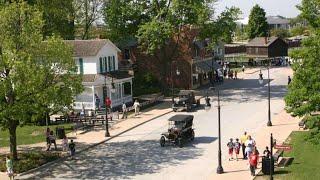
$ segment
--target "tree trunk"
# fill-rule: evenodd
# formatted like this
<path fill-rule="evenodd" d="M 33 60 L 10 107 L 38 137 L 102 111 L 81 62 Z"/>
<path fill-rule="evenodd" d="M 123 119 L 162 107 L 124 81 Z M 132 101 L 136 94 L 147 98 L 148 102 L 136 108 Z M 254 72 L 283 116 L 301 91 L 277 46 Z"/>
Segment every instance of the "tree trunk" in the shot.
<path fill-rule="evenodd" d="M 16 135 L 16 130 L 17 126 L 16 123 L 12 123 L 9 128 L 10 140 L 10 153 L 13 159 L 16 160 L 17 160 L 17 150 Z"/>

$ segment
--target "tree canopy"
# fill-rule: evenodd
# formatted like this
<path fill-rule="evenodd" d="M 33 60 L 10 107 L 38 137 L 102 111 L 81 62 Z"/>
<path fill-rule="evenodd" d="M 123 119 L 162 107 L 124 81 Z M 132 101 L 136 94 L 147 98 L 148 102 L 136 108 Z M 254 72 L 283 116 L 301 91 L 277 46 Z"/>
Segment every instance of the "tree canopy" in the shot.
<path fill-rule="evenodd" d="M 268 24 L 267 22 L 265 10 L 258 5 L 255 5 L 251 10 L 249 17 L 249 20 L 247 28 L 249 38 L 252 39 L 256 37 L 266 37 L 268 33 Z"/>
<path fill-rule="evenodd" d="M 36 8 L 29 5 L 25 2 L 20 1 L 9 4 L 0 9 L 0 106 L 0 125 L 2 129 L 8 129 L 10 134 L 10 150 L 14 158 L 17 159 L 16 138 L 16 126 L 25 124 L 28 120 L 28 113 L 32 116 L 37 116 L 47 111 L 63 110 L 72 104 L 74 96 L 82 91 L 81 78 L 75 75 L 76 68 L 75 63 L 72 57 L 72 50 L 59 37 L 50 37 L 47 41 L 43 42 L 42 30 L 44 25 L 42 18 L 42 13 Z"/>

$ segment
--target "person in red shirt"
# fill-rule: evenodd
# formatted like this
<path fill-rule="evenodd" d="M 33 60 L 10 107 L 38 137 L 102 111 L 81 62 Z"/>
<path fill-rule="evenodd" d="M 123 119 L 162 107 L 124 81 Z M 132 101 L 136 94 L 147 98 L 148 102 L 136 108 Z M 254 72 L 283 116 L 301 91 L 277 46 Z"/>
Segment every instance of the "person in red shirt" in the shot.
<path fill-rule="evenodd" d="M 251 174 L 253 176 L 255 176 L 255 171 L 257 167 L 259 156 L 259 154 L 256 148 L 255 147 L 249 157 L 249 161 Z"/>

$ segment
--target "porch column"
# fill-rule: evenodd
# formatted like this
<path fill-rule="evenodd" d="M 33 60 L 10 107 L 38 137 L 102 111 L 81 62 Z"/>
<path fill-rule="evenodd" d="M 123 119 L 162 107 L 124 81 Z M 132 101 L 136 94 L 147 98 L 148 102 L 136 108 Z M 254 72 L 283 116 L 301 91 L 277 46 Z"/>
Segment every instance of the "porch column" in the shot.
<path fill-rule="evenodd" d="M 120 86 L 120 99 L 124 98 L 123 97 L 123 83 L 121 81 Z"/>
<path fill-rule="evenodd" d="M 95 98 L 95 86 L 90 87 L 92 88 L 92 95 L 93 101 L 92 99 L 93 105 L 93 109 L 95 110 L 96 109 Z"/>

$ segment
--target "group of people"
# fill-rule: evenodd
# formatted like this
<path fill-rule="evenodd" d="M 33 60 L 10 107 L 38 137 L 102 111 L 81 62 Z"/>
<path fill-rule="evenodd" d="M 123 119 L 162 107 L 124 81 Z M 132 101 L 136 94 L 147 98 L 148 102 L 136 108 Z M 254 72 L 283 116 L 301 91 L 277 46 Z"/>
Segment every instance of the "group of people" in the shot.
<path fill-rule="evenodd" d="M 75 144 L 71 138 L 70 142 L 69 144 L 68 139 L 66 135 L 65 134 L 62 140 L 62 149 L 63 151 L 67 151 L 69 150 L 72 160 L 73 158 L 73 157 L 75 153 Z M 54 144 L 55 148 L 55 150 L 57 150 L 56 137 L 54 135 L 53 131 L 48 128 L 47 128 L 45 133 L 46 137 L 47 147 L 46 151 L 49 151 L 52 144 Z"/>
<path fill-rule="evenodd" d="M 139 102 L 137 101 L 139 100 L 135 100 L 134 105 L 133 103 L 133 107 L 135 111 L 135 116 L 139 115 L 140 111 L 140 106 L 141 106 Z M 125 102 L 123 102 L 122 107 L 122 119 L 126 119 L 127 117 L 128 108 L 127 107 Z"/>
<path fill-rule="evenodd" d="M 230 140 L 227 144 L 229 157 L 229 161 L 233 160 L 233 153 L 235 153 L 236 158 L 234 158 L 238 161 L 240 150 L 241 149 L 242 149 L 242 153 L 243 159 L 247 159 L 249 160 L 250 170 L 252 176 L 255 176 L 255 170 L 256 170 L 259 158 L 259 152 L 256 146 L 256 142 L 255 141 L 251 136 L 246 133 L 248 132 L 244 132 L 244 133 L 240 138 L 240 142 L 238 138 L 235 139 L 235 143 L 231 137 Z M 268 148 L 267 146 L 263 153 L 264 156 L 268 158 L 270 158 L 271 154 Z"/>

